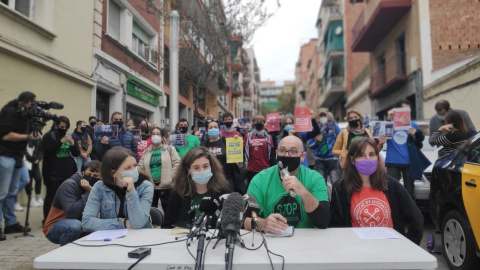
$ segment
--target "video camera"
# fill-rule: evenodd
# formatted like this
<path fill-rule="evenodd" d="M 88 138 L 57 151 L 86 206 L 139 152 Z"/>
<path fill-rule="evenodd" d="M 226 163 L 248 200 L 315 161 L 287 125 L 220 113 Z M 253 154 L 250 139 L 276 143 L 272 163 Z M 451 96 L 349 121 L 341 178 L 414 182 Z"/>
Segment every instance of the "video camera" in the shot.
<path fill-rule="evenodd" d="M 63 109 L 64 105 L 60 103 L 56 102 L 49 102 L 49 103 L 42 101 L 38 101 L 26 108 L 27 116 L 29 120 L 30 124 L 31 131 L 35 134 L 41 131 L 41 129 L 45 124 L 46 121 L 51 120 L 57 121 L 58 117 L 57 115 L 44 111 L 51 109 Z"/>

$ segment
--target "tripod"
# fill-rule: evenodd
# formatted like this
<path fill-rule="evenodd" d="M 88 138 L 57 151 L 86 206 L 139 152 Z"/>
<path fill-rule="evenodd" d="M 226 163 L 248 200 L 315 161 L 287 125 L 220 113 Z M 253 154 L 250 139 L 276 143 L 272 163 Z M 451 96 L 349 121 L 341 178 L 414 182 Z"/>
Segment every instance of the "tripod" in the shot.
<path fill-rule="evenodd" d="M 31 199 L 32 189 L 28 194 L 28 201 L 27 205 L 26 216 L 24 230 L 22 234 L 18 236 L 16 236 L 16 238 L 29 236 L 32 237 L 34 236 L 28 232 L 29 225 L 28 220 L 29 222 L 29 217 L 30 207 Z M 34 179 L 30 179 L 30 181 L 29 185 L 32 185 L 32 180 Z"/>

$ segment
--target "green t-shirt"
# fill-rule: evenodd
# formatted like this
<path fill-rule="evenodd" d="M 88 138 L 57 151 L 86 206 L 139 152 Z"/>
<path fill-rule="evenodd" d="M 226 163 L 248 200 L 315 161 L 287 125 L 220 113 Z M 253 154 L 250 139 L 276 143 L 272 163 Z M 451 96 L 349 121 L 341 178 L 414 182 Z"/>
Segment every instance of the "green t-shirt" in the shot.
<path fill-rule="evenodd" d="M 288 225 L 298 228 L 315 228 L 307 214 L 303 205 L 301 196 L 291 197 L 289 193 L 283 187 L 278 171 L 278 166 L 275 165 L 258 173 L 252 180 L 249 186 L 247 193 L 253 195 L 261 208 L 259 215 L 266 218 L 272 213 L 279 213 L 287 219 Z M 324 178 L 317 171 L 309 169 L 303 166 L 299 166 L 299 171 L 296 176 L 299 180 L 312 194 L 318 201 L 328 201 L 328 196 L 327 189 Z"/>
<path fill-rule="evenodd" d="M 163 149 L 163 147 L 161 147 L 161 148 L 153 150 L 152 153 L 150 160 L 150 164 L 149 162 L 151 173 L 152 179 L 154 180 L 155 184 L 160 183 L 161 177 L 161 164 L 162 166 L 161 157 L 161 153 Z"/>
<path fill-rule="evenodd" d="M 192 135 L 188 134 L 185 139 L 186 139 L 187 146 L 175 146 L 175 150 L 176 149 L 179 156 L 181 158 L 192 148 L 200 146 L 200 141 L 197 136 Z"/>

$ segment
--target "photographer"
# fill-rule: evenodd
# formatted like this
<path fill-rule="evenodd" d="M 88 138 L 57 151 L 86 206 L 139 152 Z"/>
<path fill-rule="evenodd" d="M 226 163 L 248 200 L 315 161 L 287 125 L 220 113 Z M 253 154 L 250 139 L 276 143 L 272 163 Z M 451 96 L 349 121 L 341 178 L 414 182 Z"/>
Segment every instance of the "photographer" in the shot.
<path fill-rule="evenodd" d="M 77 166 L 73 156 L 80 156 L 80 150 L 71 137 L 67 135 L 67 131 L 70 127 L 70 120 L 65 116 L 58 116 L 55 120 L 50 132 L 46 133 L 43 137 L 44 158 L 42 172 L 46 189 L 46 196 L 44 202 L 43 209 L 45 220 L 48 214 L 55 195 L 58 188 L 63 182 L 77 172 Z"/>
<path fill-rule="evenodd" d="M 25 154 L 28 139 L 35 140 L 39 138 L 39 134 L 28 134 L 29 129 L 28 124 L 28 107 L 36 102 L 36 96 L 31 92 L 22 92 L 17 99 L 11 101 L 3 107 L 0 113 L 0 241 L 6 240 L 5 234 L 14 233 L 20 233 L 24 231 L 24 227 L 19 224 L 14 213 L 14 203 L 23 164 L 22 160 Z M 5 231 L 1 230 L 1 222 L 3 217 L 5 217 Z"/>

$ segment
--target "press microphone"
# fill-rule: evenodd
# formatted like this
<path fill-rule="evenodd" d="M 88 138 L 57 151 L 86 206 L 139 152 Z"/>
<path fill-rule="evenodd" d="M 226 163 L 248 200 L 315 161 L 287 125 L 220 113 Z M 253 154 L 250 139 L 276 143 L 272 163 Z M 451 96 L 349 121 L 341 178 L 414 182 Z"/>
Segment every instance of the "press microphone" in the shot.
<path fill-rule="evenodd" d="M 187 236 L 189 238 L 193 237 L 198 229 L 199 229 L 204 220 L 205 217 L 214 214 L 219 207 L 220 203 L 218 197 L 214 196 L 208 196 L 203 198 L 201 202 L 200 201 L 199 209 L 201 213 L 195 220 L 192 228 Z"/>
<path fill-rule="evenodd" d="M 64 107 L 65 106 L 61 103 L 55 102 L 49 102 L 49 107 L 52 109 L 63 109 Z"/>
<path fill-rule="evenodd" d="M 251 217 L 254 223 L 254 226 L 252 226 L 252 230 L 258 227 L 259 226 L 257 213 L 261 210 L 259 205 L 254 196 L 250 194 L 246 194 L 243 196 L 245 203 L 245 214 L 247 217 Z"/>
<path fill-rule="evenodd" d="M 226 267 L 227 270 L 232 269 L 233 254 L 235 245 L 237 239 L 237 235 L 242 225 L 244 205 L 245 205 L 243 197 L 239 193 L 231 193 L 229 197 L 225 200 L 222 211 L 222 220 L 221 227 L 226 236 L 226 251 L 225 255 Z"/>
<path fill-rule="evenodd" d="M 278 166 L 280 170 L 280 177 L 282 181 L 286 176 L 290 176 L 290 174 L 288 170 L 288 166 L 284 168 L 283 165 L 284 164 L 280 161 L 278 161 Z M 290 196 L 295 198 L 296 194 L 293 190 L 289 190 Z"/>
<path fill-rule="evenodd" d="M 230 195 L 230 193 L 226 194 L 224 194 L 219 197 L 219 203 L 220 201 L 219 208 L 219 212 L 217 221 L 216 226 L 216 228 L 221 228 L 222 216 L 223 205 L 225 201 Z"/>

